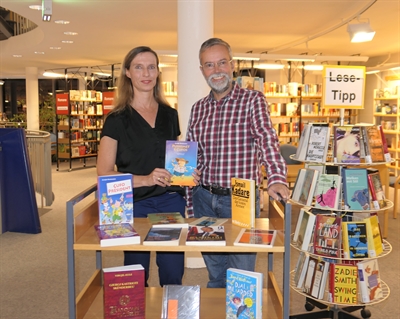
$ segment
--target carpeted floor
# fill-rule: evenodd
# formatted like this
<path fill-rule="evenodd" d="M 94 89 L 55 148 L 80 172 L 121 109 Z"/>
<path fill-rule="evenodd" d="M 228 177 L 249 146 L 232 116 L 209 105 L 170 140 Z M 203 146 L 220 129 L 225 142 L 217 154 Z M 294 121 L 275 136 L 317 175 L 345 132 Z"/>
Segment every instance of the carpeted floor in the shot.
<path fill-rule="evenodd" d="M 51 206 L 40 209 L 40 219 L 43 233 L 34 235 L 8 232 L 0 235 L 0 319 L 68 319 L 67 278 L 66 231 L 65 204 L 68 199 L 96 182 L 96 175 L 95 168 L 76 169 L 68 173 L 68 167 L 66 163 L 62 163 L 58 172 L 53 163 L 52 172 L 53 191 L 56 198 Z M 400 274 L 399 270 L 400 260 L 400 219 L 393 219 L 390 212 L 389 235 L 388 240 L 391 244 L 393 249 L 389 256 L 378 259 L 382 278 L 389 286 L 392 292 L 386 301 L 368 307 L 372 313 L 372 318 L 385 319 L 400 319 Z M 94 269 L 94 252 L 77 252 L 76 257 L 77 285 L 80 290 Z M 184 285 L 199 285 L 205 288 L 207 281 L 207 272 L 205 268 L 186 268 L 184 279 Z M 291 314 L 304 312 L 304 298 L 291 290 L 290 303 Z M 104 257 L 104 267 L 122 265 L 122 253 L 112 252 L 105 252 Z M 256 271 L 265 272 L 267 268 L 267 254 L 259 254 Z M 153 258 L 149 286 L 158 286 L 157 270 Z M 280 272 L 282 264 L 278 257 L 273 268 Z M 292 250 L 292 269 L 297 259 L 297 252 Z M 293 211 L 292 221 L 297 221 L 297 213 Z M 74 163 L 73 167 L 81 167 L 81 163 Z M 354 312 L 359 317 L 360 311 Z M 268 213 L 264 211 L 263 216 Z"/>

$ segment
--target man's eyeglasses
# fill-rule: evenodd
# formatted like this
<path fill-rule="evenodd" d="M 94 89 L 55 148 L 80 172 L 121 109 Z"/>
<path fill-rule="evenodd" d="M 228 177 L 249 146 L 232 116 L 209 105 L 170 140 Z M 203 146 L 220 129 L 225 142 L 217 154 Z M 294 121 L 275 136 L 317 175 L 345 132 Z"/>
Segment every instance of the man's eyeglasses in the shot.
<path fill-rule="evenodd" d="M 217 65 L 218 68 L 226 68 L 231 61 L 232 63 L 232 59 L 230 60 L 223 60 L 213 63 L 215 62 L 207 62 L 200 66 L 204 69 L 209 70 L 210 70 L 214 69 Z"/>

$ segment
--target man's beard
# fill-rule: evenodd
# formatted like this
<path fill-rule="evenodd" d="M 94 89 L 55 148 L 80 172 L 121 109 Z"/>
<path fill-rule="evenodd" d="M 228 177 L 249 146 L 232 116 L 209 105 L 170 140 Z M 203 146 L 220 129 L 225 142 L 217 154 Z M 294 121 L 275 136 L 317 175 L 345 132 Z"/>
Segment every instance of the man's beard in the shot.
<path fill-rule="evenodd" d="M 217 73 L 211 75 L 207 78 L 207 82 L 213 91 L 219 94 L 226 92 L 229 88 L 231 80 L 231 78 L 228 74 L 224 73 Z M 218 77 L 223 77 L 224 79 L 223 81 L 216 83 L 212 81 L 215 77 L 216 79 Z"/>

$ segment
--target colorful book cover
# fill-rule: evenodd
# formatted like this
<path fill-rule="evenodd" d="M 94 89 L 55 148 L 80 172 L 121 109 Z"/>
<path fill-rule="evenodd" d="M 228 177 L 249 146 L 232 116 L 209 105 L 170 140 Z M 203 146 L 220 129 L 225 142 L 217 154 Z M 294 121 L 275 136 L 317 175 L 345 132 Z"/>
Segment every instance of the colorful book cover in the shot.
<path fill-rule="evenodd" d="M 307 150 L 305 158 L 305 161 L 324 163 L 325 162 L 327 153 L 330 136 L 330 128 L 327 123 L 313 123 L 311 129 L 309 137 L 307 146 Z"/>
<path fill-rule="evenodd" d="M 391 160 L 391 155 L 388 148 L 388 144 L 386 138 L 382 125 L 378 125 L 378 126 L 382 141 L 382 145 L 384 154 L 384 157 L 386 162 L 390 162 Z"/>
<path fill-rule="evenodd" d="M 172 212 L 170 213 L 151 213 L 147 215 L 147 217 L 152 227 L 168 227 L 187 228 L 188 224 L 179 212 Z"/>
<path fill-rule="evenodd" d="M 316 218 L 314 236 L 314 253 L 323 256 L 334 258 L 340 258 L 341 240 L 341 218 L 336 216 L 331 215 L 327 215 L 317 214 Z"/>
<path fill-rule="evenodd" d="M 179 245 L 180 235 L 181 237 L 182 228 L 166 227 L 162 228 L 158 227 L 153 227 L 151 228 L 150 228 L 143 242 L 143 245 L 154 245 L 175 246 Z"/>
<path fill-rule="evenodd" d="M 100 247 L 106 247 L 120 245 L 136 244 L 140 244 L 140 236 L 134 229 L 131 224 L 127 223 L 122 223 L 120 224 L 116 224 L 96 225 L 94 226 L 96 230 L 98 236 L 100 240 Z"/>
<path fill-rule="evenodd" d="M 189 224 L 189 225 L 194 226 L 219 226 L 226 222 L 229 219 L 217 218 L 204 216 L 204 217 L 199 218 Z"/>
<path fill-rule="evenodd" d="M 367 169 L 368 177 L 371 181 L 370 185 L 372 186 L 376 196 L 376 200 L 378 204 L 378 205 L 379 206 L 374 208 L 378 209 L 386 207 L 385 194 L 381 180 L 379 170 L 370 168 Z"/>
<path fill-rule="evenodd" d="M 200 286 L 165 285 L 163 288 L 162 307 L 161 319 L 200 319 Z"/>
<path fill-rule="evenodd" d="M 231 180 L 231 191 L 232 207 L 232 224 L 245 228 L 250 229 L 254 227 L 255 221 L 255 194 L 256 190 L 255 181 L 253 180 L 232 177 Z"/>
<path fill-rule="evenodd" d="M 342 222 L 342 234 L 343 250 L 344 258 L 366 258 L 370 257 L 368 253 L 368 246 L 367 229 L 366 222 L 355 221 L 353 222 Z"/>
<path fill-rule="evenodd" d="M 186 245 L 204 245 L 225 246 L 226 244 L 225 237 L 225 233 L 224 226 L 189 226 L 186 239 Z"/>
<path fill-rule="evenodd" d="M 358 304 L 358 270 L 357 266 L 348 264 L 340 264 L 330 263 L 330 287 L 331 299 L 333 303 L 340 304 Z"/>
<path fill-rule="evenodd" d="M 382 140 L 379 128 L 375 125 L 371 125 L 373 126 L 367 126 L 366 128 L 367 138 L 369 149 L 369 154 L 365 154 L 367 158 L 369 156 L 370 160 L 366 160 L 367 163 L 386 162 L 384 153 Z"/>
<path fill-rule="evenodd" d="M 363 220 L 366 222 L 367 230 L 368 252 L 369 257 L 376 257 L 380 255 L 383 251 L 383 248 L 381 236 L 380 227 L 377 215 L 373 215 Z"/>
<path fill-rule="evenodd" d="M 166 140 L 165 168 L 172 174 L 171 183 L 172 185 L 187 186 L 196 186 L 192 173 L 194 173 L 197 166 L 197 155 L 198 143 L 193 141 L 184 141 Z"/>
<path fill-rule="evenodd" d="M 297 178 L 295 184 L 294 189 L 292 195 L 292 200 L 293 200 L 303 205 L 307 206 L 311 206 L 313 200 L 315 189 L 319 175 L 319 171 L 312 169 L 305 168 L 300 170 Z"/>
<path fill-rule="evenodd" d="M 104 319 L 120 319 L 124 318 L 141 319 L 145 319 L 145 305 L 146 301 L 145 282 L 145 272 L 143 266 L 137 264 L 133 265 L 107 268 L 103 268 L 103 274 L 104 314 Z"/>
<path fill-rule="evenodd" d="M 239 233 L 237 237 L 234 242 L 234 246 L 245 246 L 264 247 L 268 248 L 269 247 L 273 247 L 277 234 L 276 230 L 249 229 L 248 229 L 242 229 Z"/>
<path fill-rule="evenodd" d="M 98 176 L 97 182 L 98 186 L 99 222 L 100 225 L 108 224 L 127 223 L 133 224 L 134 209 L 133 202 L 133 197 L 132 174 L 114 174 L 116 175 Z"/>
<path fill-rule="evenodd" d="M 261 273 L 242 270 L 232 268 L 228 268 L 226 276 L 226 319 L 253 319 L 262 318 L 262 298 L 263 274 Z"/>
<path fill-rule="evenodd" d="M 318 180 L 314 193 L 315 205 L 316 208 L 324 208 L 339 209 L 339 203 L 341 192 L 342 179 L 341 176 L 333 174 L 320 174 Z"/>
<path fill-rule="evenodd" d="M 344 125 L 342 126 L 334 126 L 334 143 L 333 147 L 334 163 L 360 163 L 361 148 L 360 143 L 360 126 Z"/>
<path fill-rule="evenodd" d="M 316 215 L 306 209 L 302 208 L 299 213 L 299 214 L 294 234 L 293 238 L 293 242 L 297 244 L 300 248 L 300 249 L 308 252 L 314 230 L 315 225 Z"/>
<path fill-rule="evenodd" d="M 378 299 L 383 298 L 383 293 L 378 263 L 378 259 L 371 259 L 365 260 L 357 263 L 359 279 L 359 285 L 360 289 L 361 301 L 365 303 L 374 301 Z"/>
<path fill-rule="evenodd" d="M 368 185 L 367 170 L 363 168 L 354 168 L 350 169 L 346 168 L 342 168 L 343 190 L 343 194 L 345 209 L 350 210 L 369 210 L 370 208 L 369 188 Z"/>

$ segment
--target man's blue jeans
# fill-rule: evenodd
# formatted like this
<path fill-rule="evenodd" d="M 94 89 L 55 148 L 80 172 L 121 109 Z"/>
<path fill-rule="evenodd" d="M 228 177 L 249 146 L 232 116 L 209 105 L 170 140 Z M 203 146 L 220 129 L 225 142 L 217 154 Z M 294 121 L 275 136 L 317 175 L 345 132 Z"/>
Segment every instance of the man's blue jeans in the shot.
<path fill-rule="evenodd" d="M 229 268 L 235 268 L 244 270 L 255 271 L 256 253 L 202 253 L 209 275 L 209 281 L 207 285 L 208 288 L 226 288 L 226 270 Z M 193 189 L 193 205 L 194 217 L 199 218 L 205 216 L 220 218 L 231 218 L 231 195 L 225 196 L 211 194 L 209 191 L 199 186 L 198 186 Z M 260 215 L 259 195 L 256 191 L 256 218 Z"/>

